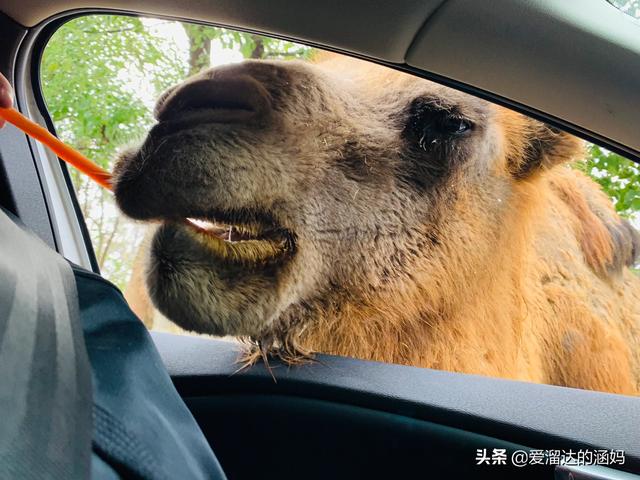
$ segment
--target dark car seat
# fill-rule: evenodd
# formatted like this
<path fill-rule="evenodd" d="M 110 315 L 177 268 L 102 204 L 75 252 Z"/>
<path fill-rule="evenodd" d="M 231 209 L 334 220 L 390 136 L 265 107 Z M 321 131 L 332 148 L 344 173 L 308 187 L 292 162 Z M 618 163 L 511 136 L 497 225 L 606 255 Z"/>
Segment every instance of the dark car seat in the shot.
<path fill-rule="evenodd" d="M 24 228 L 16 218 L 2 210 L 0 214 L 0 409 L 3 419 L 0 423 L 0 479 L 72 479 L 81 478 L 210 479 L 225 478 L 223 471 L 193 417 L 176 391 L 144 326 L 130 310 L 117 288 L 99 276 L 70 264 Z"/>

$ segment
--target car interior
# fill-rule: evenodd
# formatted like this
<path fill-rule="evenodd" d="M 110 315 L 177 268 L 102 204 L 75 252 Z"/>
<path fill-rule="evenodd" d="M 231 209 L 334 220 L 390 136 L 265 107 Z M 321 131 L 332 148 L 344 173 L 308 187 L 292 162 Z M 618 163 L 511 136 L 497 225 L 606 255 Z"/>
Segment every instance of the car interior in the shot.
<path fill-rule="evenodd" d="M 609 479 L 640 478 L 640 400 L 635 397 L 367 361 L 321 354 L 315 361 L 291 368 L 274 361 L 239 370 L 237 344 L 216 339 L 151 332 L 151 337 L 176 390 L 192 414 L 228 478 L 476 478 L 562 478 Z M 0 70 L 15 87 L 16 107 L 28 117 L 54 131 L 39 84 L 39 61 L 49 38 L 65 21 L 92 13 L 116 13 L 185 20 L 268 35 L 350 55 L 433 80 L 524 113 L 640 162 L 640 23 L 603 0 L 562 1 L 498 0 L 489 3 L 469 0 L 327 1 L 285 1 L 223 0 L 182 3 L 169 1 L 71 0 L 0 0 Z M 84 269 L 99 274 L 99 269 L 65 163 L 16 129 L 0 129 L 0 206 L 22 230 L 31 231 L 48 247 L 49 252 L 18 239 L 13 224 L 0 223 L 3 245 L 13 245 L 0 272 L 46 263 L 52 251 Z M 593 450 L 624 451 L 625 463 L 605 466 L 533 465 L 477 465 L 478 451 L 493 450 Z M 60 341 L 56 348 L 70 348 L 85 375 L 88 366 L 77 343 Z M 68 419 L 80 430 L 87 408 L 80 401 L 77 417 Z M 56 285 L 71 281 L 61 272 Z M 11 379 L 13 374 L 0 366 L 0 372 Z M 131 474 L 132 478 L 144 478 L 144 471 Z M 12 384 L 3 382 L 0 392 Z"/>

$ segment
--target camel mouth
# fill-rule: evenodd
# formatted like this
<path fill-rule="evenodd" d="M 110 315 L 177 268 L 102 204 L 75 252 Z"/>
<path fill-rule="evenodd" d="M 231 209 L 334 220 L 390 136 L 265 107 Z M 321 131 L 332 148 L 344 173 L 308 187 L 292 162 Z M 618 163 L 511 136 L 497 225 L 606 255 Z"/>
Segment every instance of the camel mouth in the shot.
<path fill-rule="evenodd" d="M 295 235 L 291 232 L 270 221 L 254 219 L 247 220 L 216 216 L 184 218 L 181 224 L 198 243 L 204 247 L 212 256 L 225 263 L 252 266 L 271 264 L 292 256 L 295 251 Z"/>

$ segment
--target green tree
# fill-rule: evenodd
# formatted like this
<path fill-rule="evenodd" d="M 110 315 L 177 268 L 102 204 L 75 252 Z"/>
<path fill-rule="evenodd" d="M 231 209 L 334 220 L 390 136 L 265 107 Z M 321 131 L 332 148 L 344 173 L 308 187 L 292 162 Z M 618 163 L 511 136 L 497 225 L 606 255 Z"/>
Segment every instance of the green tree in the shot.
<path fill-rule="evenodd" d="M 170 43 L 152 34 L 140 18 L 123 16 L 101 15 L 80 17 L 65 24 L 53 35 L 44 52 L 41 67 L 41 79 L 44 96 L 59 136 L 104 168 L 110 170 L 118 148 L 142 136 L 154 120 L 139 91 L 144 83 L 151 86 L 150 94 L 153 98 L 160 91 L 184 77 L 186 71 L 184 62 Z M 111 193 L 104 191 L 74 169 L 70 169 L 71 174 L 100 265 L 109 278 L 121 285 L 128 279 L 130 258 L 134 253 L 132 242 L 127 238 L 135 229 L 117 214 Z"/>
<path fill-rule="evenodd" d="M 621 156 L 596 145 L 588 144 L 588 155 L 585 161 L 576 163 L 576 167 L 588 174 L 596 181 L 611 198 L 618 213 L 625 217 L 632 218 L 640 211 L 640 170 L 637 164 Z"/>
<path fill-rule="evenodd" d="M 211 42 L 215 40 L 219 41 L 223 48 L 232 50 L 239 51 L 245 59 L 284 59 L 307 58 L 312 55 L 314 49 L 306 46 L 287 41 L 266 37 L 260 35 L 201 25 L 184 23 L 182 24 L 189 41 L 189 75 L 193 75 L 210 66 L 211 56 Z"/>

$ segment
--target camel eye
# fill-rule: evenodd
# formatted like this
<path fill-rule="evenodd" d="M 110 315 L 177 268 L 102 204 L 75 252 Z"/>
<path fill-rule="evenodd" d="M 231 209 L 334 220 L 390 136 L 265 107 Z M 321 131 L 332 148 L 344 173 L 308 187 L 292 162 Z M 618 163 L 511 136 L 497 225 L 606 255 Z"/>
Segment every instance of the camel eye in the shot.
<path fill-rule="evenodd" d="M 440 126 L 443 133 L 450 135 L 461 135 L 467 132 L 471 129 L 471 123 L 464 119 L 459 118 L 455 117 L 446 117 Z"/>
<path fill-rule="evenodd" d="M 443 108 L 434 102 L 423 99 L 416 99 L 409 107 L 408 121 L 405 127 L 404 134 L 408 138 L 415 144 L 419 145 L 421 149 L 426 150 L 431 147 L 454 139 L 465 135 L 473 129 L 473 124 L 469 121 L 461 116 L 458 112 Z"/>

